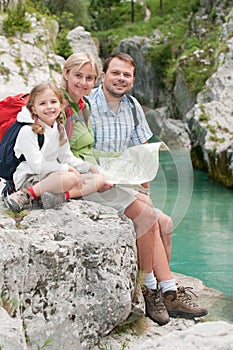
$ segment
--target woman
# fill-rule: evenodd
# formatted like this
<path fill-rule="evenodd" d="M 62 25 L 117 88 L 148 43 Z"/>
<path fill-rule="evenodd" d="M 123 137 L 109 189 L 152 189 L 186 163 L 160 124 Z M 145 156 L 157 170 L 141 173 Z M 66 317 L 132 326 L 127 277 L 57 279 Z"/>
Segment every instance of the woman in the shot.
<path fill-rule="evenodd" d="M 91 162 L 96 163 L 94 152 L 94 136 L 92 128 L 88 103 L 84 96 L 88 96 L 94 86 L 99 74 L 98 66 L 94 58 L 88 53 L 72 54 L 67 60 L 63 69 L 62 82 L 62 86 L 66 100 L 65 113 L 65 122 L 67 134 L 69 138 L 70 146 L 72 152 L 75 156 Z"/>

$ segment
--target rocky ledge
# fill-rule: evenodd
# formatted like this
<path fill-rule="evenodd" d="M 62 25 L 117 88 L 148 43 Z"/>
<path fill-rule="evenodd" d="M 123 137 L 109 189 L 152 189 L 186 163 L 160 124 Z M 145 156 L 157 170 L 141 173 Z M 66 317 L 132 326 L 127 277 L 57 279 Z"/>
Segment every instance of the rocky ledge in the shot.
<path fill-rule="evenodd" d="M 197 349 L 232 349 L 233 337 L 233 326 L 223 318 L 212 311 L 221 304 L 222 293 L 205 287 L 200 280 L 185 276 L 175 274 L 180 285 L 191 286 L 199 296 L 198 302 L 206 304 L 210 310 L 209 315 L 202 320 L 171 319 L 168 325 L 160 327 L 143 316 L 144 306 L 140 290 L 137 286 L 137 272 L 135 234 L 131 223 L 126 217 L 119 217 L 116 210 L 80 200 L 73 200 L 56 210 L 52 209 L 46 210 L 35 208 L 20 221 L 10 216 L 3 204 L 0 204 L 0 247 L 1 251 L 0 262 L 0 290 L 1 294 L 0 321 L 0 348 L 6 350 L 32 350 L 40 348 L 51 338 L 50 350 L 131 349 L 174 348 Z M 135 334 L 131 327 L 121 335 L 115 332 L 116 327 L 125 323 L 138 324 L 139 320 L 143 325 L 144 332 Z"/>

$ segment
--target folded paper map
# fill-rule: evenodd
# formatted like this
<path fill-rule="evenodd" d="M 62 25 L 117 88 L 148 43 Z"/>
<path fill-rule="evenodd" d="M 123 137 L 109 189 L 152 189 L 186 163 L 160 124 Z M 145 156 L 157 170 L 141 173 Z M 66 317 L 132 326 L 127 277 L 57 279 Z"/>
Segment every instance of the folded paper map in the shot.
<path fill-rule="evenodd" d="M 159 150 L 170 150 L 163 142 L 156 142 L 154 143 L 144 144 L 131 147 L 116 157 L 100 157 L 99 159 L 100 171 L 105 177 L 107 181 L 115 184 L 126 185 L 139 185 L 146 182 L 152 181 L 156 176 L 159 166 Z"/>

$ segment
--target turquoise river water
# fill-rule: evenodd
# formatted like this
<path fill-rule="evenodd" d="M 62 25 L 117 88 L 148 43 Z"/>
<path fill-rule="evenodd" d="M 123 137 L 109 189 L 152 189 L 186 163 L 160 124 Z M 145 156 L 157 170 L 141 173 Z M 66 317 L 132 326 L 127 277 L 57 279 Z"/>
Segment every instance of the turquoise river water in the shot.
<path fill-rule="evenodd" d="M 156 177 L 151 183 L 151 196 L 155 206 L 161 208 L 166 213 L 172 217 L 174 225 L 173 236 L 173 244 L 171 266 L 172 271 L 201 279 L 206 286 L 220 290 L 224 295 L 225 301 L 230 309 L 227 319 L 233 322 L 233 191 L 224 187 L 208 178 L 206 173 L 193 170 L 189 154 L 189 152 L 184 150 L 172 152 L 160 151 L 160 165 L 158 173 Z"/>

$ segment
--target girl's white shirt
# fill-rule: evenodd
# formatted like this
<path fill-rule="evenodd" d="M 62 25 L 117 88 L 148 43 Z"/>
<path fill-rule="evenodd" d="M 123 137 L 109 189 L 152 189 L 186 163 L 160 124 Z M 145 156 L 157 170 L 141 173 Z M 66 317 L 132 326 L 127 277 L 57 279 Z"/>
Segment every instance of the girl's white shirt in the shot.
<path fill-rule="evenodd" d="M 13 178 L 17 190 L 18 190 L 28 175 L 32 175 L 36 174 L 40 175 L 42 179 L 52 172 L 63 172 L 68 171 L 69 165 L 72 166 L 82 173 L 87 173 L 92 164 L 75 157 L 71 151 L 68 140 L 63 146 L 59 146 L 59 133 L 56 121 L 52 127 L 51 127 L 44 123 L 42 123 L 45 127 L 43 148 L 39 149 L 38 139 L 38 135 L 34 133 L 30 125 L 26 125 L 21 128 L 17 137 L 14 149 L 16 157 L 18 158 L 23 154 L 26 160 L 20 163 L 15 172 Z M 30 112 L 24 106 L 17 116 L 17 121 L 27 123 L 33 123 Z"/>

